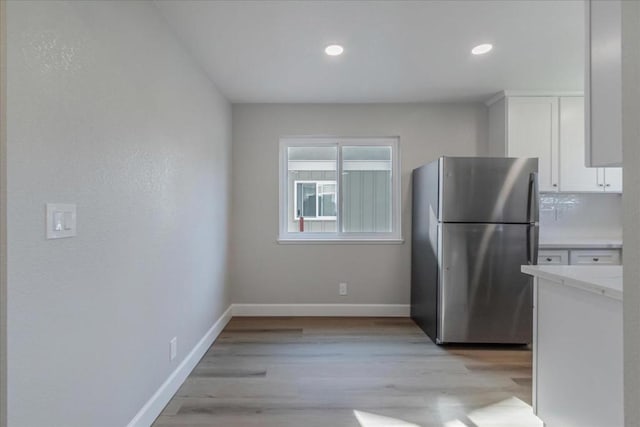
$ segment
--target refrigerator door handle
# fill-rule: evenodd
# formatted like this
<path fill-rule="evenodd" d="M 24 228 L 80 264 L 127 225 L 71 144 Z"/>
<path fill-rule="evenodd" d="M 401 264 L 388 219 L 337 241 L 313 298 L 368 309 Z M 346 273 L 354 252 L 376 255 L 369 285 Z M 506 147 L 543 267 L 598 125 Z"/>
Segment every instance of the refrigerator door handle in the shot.
<path fill-rule="evenodd" d="M 539 215 L 538 198 L 538 172 L 532 172 L 529 176 L 528 200 L 527 213 L 528 222 L 533 223 L 538 222 Z"/>
<path fill-rule="evenodd" d="M 536 225 L 531 225 L 527 227 L 527 234 L 526 239 L 527 251 L 528 265 L 537 265 L 538 253 L 539 227 Z"/>

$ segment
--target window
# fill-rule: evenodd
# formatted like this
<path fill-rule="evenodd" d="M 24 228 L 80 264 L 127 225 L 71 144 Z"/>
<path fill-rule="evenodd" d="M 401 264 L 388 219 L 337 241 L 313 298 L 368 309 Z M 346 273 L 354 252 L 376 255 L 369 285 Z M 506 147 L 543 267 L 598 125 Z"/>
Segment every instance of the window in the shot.
<path fill-rule="evenodd" d="M 305 219 L 316 220 L 336 220 L 336 181 L 294 181 L 294 211 L 295 219 L 298 220 L 302 215 Z"/>
<path fill-rule="evenodd" d="M 399 159 L 397 138 L 283 138 L 280 143 L 280 226 L 279 241 L 307 240 L 336 241 L 348 240 L 381 241 L 400 241 Z"/>

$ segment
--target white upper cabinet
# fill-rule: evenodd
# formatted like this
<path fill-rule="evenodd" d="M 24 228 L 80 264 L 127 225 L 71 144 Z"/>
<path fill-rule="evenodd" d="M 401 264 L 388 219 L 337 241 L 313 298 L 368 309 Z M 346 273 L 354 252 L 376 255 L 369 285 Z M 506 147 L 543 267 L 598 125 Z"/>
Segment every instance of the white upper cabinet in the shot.
<path fill-rule="evenodd" d="M 623 190 L 622 168 L 604 168 L 604 177 L 605 191 L 612 192 L 622 192 Z"/>
<path fill-rule="evenodd" d="M 560 124 L 559 128 L 560 136 L 560 191 L 567 191 L 585 192 L 594 191 L 604 191 L 604 185 L 599 178 L 599 168 L 585 168 L 583 155 L 585 144 L 584 133 L 584 97 L 560 97 Z"/>
<path fill-rule="evenodd" d="M 590 168 L 584 166 L 581 154 L 584 150 L 585 145 L 584 130 L 584 97 L 560 97 L 559 109 L 560 119 L 559 131 L 560 135 L 559 141 L 560 145 L 560 178 L 559 189 L 563 192 L 622 192 L 622 168 Z"/>
<path fill-rule="evenodd" d="M 554 97 L 508 97 L 507 133 L 508 137 L 507 152 L 507 157 L 539 157 L 538 182 L 540 191 L 553 191 L 558 189 L 558 99 Z"/>
<path fill-rule="evenodd" d="M 622 166 L 622 131 L 621 54 L 621 0 L 585 0 L 586 20 L 586 68 L 585 83 L 586 165 L 593 167 Z"/>
<path fill-rule="evenodd" d="M 540 191 L 558 191 L 558 97 L 513 97 L 509 96 L 499 100 L 490 105 L 490 154 L 496 156 L 519 157 L 537 157 L 539 161 L 538 183 Z"/>
<path fill-rule="evenodd" d="M 493 156 L 524 157 L 537 157 L 539 161 L 539 191 L 544 192 L 622 192 L 622 168 L 589 168 L 584 165 L 585 133 L 584 96 L 569 94 L 565 96 L 513 96 L 506 92 L 502 95 L 489 101 L 489 154 Z"/>

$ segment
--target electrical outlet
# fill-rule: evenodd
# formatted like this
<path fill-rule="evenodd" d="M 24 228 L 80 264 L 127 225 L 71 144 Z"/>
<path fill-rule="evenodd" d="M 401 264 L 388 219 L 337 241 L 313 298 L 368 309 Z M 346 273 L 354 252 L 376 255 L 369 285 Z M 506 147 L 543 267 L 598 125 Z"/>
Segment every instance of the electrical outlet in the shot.
<path fill-rule="evenodd" d="M 175 337 L 170 340 L 170 359 L 171 361 L 175 359 L 177 355 L 177 337 Z"/>
<path fill-rule="evenodd" d="M 339 295 L 344 296 L 348 295 L 347 294 L 347 283 L 346 283 L 342 282 L 344 283 L 339 283 Z"/>

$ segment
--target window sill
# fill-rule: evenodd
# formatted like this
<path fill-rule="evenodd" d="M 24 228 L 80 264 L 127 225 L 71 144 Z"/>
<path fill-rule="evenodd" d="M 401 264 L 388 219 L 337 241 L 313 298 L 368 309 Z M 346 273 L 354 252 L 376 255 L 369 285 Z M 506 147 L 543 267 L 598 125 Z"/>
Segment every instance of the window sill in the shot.
<path fill-rule="evenodd" d="M 371 245 L 384 244 L 399 245 L 404 244 L 404 239 L 377 239 L 373 238 L 365 239 L 341 239 L 329 238 L 327 239 L 317 238 L 295 239 L 279 238 L 277 240 L 278 244 L 329 244 L 353 244 L 362 245 L 373 244 Z"/>

